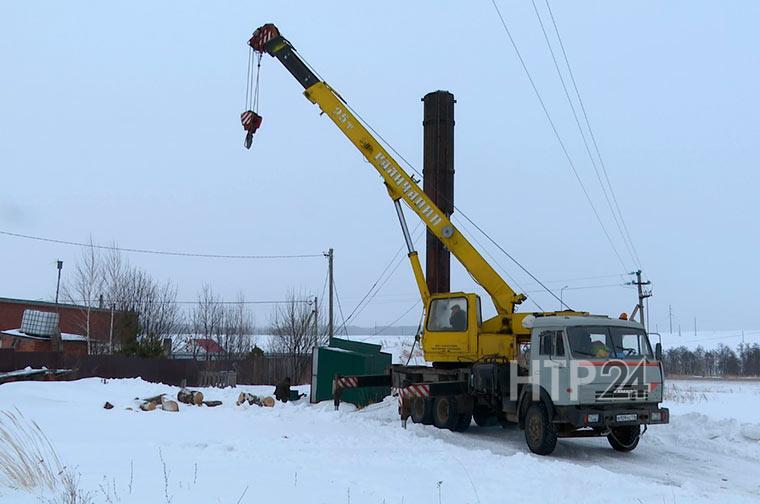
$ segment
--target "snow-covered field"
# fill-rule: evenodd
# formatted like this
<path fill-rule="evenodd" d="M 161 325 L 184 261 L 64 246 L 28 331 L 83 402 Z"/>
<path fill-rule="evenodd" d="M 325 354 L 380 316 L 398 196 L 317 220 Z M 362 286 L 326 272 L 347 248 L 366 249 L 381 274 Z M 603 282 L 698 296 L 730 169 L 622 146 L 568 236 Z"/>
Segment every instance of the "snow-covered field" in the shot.
<path fill-rule="evenodd" d="M 672 424 L 650 428 L 635 451 L 626 455 L 613 451 L 604 439 L 561 440 L 555 455 L 543 458 L 529 453 L 519 428 L 479 428 L 473 425 L 467 433 L 455 433 L 409 423 L 407 431 L 399 427 L 395 398 L 359 411 L 346 404 L 336 413 L 331 404 L 279 403 L 273 408 L 234 404 L 240 391 L 270 395 L 272 387 L 239 387 L 235 389 L 203 389 L 208 399 L 223 399 L 224 405 L 216 408 L 180 406 L 179 413 L 130 411 L 137 399 L 165 392 L 176 396 L 177 388 L 132 379 L 112 380 L 87 379 L 74 382 L 19 382 L 0 385 L 0 411 L 19 411 L 27 421 L 37 422 L 54 446 L 64 464 L 81 475 L 79 486 L 97 503 L 293 503 L 498 503 L 519 500 L 523 502 L 760 502 L 760 382 L 671 381 L 669 387 Z M 0 503 L 49 503 L 50 495 L 0 488 Z M 106 400 L 116 405 L 111 411 L 102 408 Z"/>

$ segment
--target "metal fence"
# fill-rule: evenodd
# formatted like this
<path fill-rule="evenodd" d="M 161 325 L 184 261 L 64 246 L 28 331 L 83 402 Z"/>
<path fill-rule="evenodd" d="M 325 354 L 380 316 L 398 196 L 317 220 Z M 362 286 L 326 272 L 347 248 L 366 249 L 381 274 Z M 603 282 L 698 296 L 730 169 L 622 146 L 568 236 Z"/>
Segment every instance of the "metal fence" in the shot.
<path fill-rule="evenodd" d="M 229 361 L 205 361 L 131 357 L 119 355 L 105 355 L 73 356 L 52 352 L 16 352 L 12 349 L 0 349 L 0 372 L 12 371 L 26 368 L 72 369 L 69 379 L 77 379 L 90 377 L 115 378 L 141 378 L 147 381 L 176 385 L 201 386 L 206 382 L 210 386 L 221 386 L 216 384 L 274 385 L 286 377 L 290 377 L 293 384 L 309 384 L 311 372 L 311 357 L 306 355 L 265 356 Z"/>

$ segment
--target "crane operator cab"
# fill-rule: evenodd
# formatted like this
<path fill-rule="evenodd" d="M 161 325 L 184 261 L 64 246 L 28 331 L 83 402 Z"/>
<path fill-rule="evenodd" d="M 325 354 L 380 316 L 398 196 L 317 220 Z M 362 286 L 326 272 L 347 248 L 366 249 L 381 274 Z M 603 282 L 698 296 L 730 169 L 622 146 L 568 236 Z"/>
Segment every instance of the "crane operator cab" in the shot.
<path fill-rule="evenodd" d="M 424 330 L 422 346 L 426 356 L 453 354 L 459 355 L 477 352 L 477 337 L 482 320 L 480 299 L 478 295 L 457 292 L 432 295 L 428 306 Z M 450 359 L 442 358 L 433 358 L 432 361 L 445 361 Z"/>

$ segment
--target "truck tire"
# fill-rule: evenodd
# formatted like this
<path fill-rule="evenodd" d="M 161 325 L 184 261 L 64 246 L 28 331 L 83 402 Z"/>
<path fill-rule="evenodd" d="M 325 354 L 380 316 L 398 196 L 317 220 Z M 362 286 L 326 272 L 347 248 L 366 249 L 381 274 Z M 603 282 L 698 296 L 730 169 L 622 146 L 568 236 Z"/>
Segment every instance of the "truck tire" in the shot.
<path fill-rule="evenodd" d="M 473 418 L 473 415 L 470 413 L 465 413 L 459 415 L 455 426 L 453 430 L 457 432 L 464 432 L 469 429 Z"/>
<path fill-rule="evenodd" d="M 420 423 L 424 425 L 429 425 L 433 423 L 433 404 L 431 400 L 419 397 L 416 397 L 412 399 L 410 407 L 411 411 L 411 418 L 414 423 Z"/>
<path fill-rule="evenodd" d="M 476 407 L 473 412 L 472 416 L 476 424 L 480 427 L 488 427 L 497 425 L 498 421 L 496 416 L 489 408 L 485 407 Z"/>
<path fill-rule="evenodd" d="M 433 403 L 433 422 L 436 427 L 443 429 L 448 429 L 453 430 L 455 429 L 459 419 L 457 404 L 455 398 L 451 396 L 439 396 L 441 397 L 436 397 Z"/>
<path fill-rule="evenodd" d="M 640 437 L 640 427 L 637 425 L 633 426 L 627 426 L 612 428 L 610 433 L 607 437 L 609 443 L 615 451 L 626 452 L 630 452 L 637 447 Z"/>
<path fill-rule="evenodd" d="M 532 452 L 541 455 L 547 455 L 552 453 L 556 447 L 557 439 L 557 432 L 556 428 L 549 418 L 546 406 L 543 402 L 530 404 L 525 419 L 525 435 L 528 446 Z"/>

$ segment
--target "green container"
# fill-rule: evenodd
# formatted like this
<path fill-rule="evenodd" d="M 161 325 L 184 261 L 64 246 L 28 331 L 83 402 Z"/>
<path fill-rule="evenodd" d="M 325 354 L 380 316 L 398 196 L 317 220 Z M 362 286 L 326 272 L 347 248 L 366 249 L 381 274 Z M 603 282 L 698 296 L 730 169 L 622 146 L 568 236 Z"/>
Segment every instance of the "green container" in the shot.
<path fill-rule="evenodd" d="M 381 345 L 365 343 L 333 338 L 329 346 L 316 348 L 313 350 L 311 394 L 310 399 L 312 403 L 328 400 L 332 400 L 332 383 L 335 375 L 380 375 L 389 373 L 392 360 L 392 355 L 381 351 Z M 381 386 L 352 389 L 344 389 L 341 396 L 342 401 L 351 403 L 359 407 L 382 401 L 384 397 L 391 395 L 390 387 Z"/>

